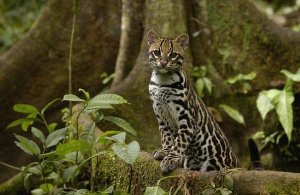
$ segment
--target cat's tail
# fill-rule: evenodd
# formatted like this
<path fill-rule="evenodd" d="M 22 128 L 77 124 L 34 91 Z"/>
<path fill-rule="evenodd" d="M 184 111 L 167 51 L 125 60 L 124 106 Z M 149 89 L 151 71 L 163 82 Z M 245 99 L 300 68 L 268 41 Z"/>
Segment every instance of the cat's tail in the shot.
<path fill-rule="evenodd" d="M 251 164 L 250 169 L 253 170 L 263 170 L 263 166 L 260 159 L 260 156 L 258 148 L 255 142 L 251 137 L 249 140 L 248 138 L 248 144 L 250 155 Z"/>

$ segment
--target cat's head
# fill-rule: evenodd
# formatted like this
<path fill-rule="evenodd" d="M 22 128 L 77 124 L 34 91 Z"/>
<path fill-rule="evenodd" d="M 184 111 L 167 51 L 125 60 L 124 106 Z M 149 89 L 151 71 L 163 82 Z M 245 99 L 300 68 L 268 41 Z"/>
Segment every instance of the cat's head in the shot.
<path fill-rule="evenodd" d="M 165 38 L 160 38 L 160 37 L 155 31 L 151 30 L 147 33 L 147 38 L 149 46 L 149 61 L 153 68 L 158 70 L 159 72 L 164 73 L 174 70 L 178 69 L 182 66 L 183 62 L 183 57 L 184 49 L 188 46 L 189 40 L 189 39 L 188 35 L 184 34 L 180 35 L 176 38 L 175 39 Z"/>

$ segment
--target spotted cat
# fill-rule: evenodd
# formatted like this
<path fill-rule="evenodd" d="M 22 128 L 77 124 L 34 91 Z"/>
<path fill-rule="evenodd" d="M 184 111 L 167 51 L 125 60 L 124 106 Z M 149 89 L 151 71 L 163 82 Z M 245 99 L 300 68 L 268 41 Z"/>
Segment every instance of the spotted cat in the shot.
<path fill-rule="evenodd" d="M 154 159 L 161 160 L 160 167 L 163 173 L 169 172 L 177 167 L 183 167 L 190 170 L 209 171 L 225 168 L 239 167 L 239 160 L 233 152 L 227 139 L 222 131 L 202 101 L 196 94 L 184 71 L 183 70 L 183 57 L 184 49 L 188 46 L 189 38 L 186 34 L 181 35 L 174 39 L 162 38 L 154 31 L 149 31 L 147 37 L 149 46 L 149 61 L 153 69 L 149 87 L 150 97 L 153 103 L 153 108 L 159 124 L 159 129 L 161 136 L 162 149 L 153 152 Z"/>

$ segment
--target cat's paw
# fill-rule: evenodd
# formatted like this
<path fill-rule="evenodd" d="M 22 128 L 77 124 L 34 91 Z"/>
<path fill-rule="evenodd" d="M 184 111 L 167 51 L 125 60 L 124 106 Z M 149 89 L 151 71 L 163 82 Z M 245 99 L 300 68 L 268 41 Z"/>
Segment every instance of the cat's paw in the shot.
<path fill-rule="evenodd" d="M 167 152 L 162 150 L 154 150 L 152 153 L 154 159 L 158 160 L 162 160 L 166 155 L 167 157 Z"/>
<path fill-rule="evenodd" d="M 160 166 L 162 173 L 167 173 L 173 170 L 178 167 L 181 167 L 182 165 L 182 158 L 178 157 L 171 157 L 167 156 L 161 161 Z"/>

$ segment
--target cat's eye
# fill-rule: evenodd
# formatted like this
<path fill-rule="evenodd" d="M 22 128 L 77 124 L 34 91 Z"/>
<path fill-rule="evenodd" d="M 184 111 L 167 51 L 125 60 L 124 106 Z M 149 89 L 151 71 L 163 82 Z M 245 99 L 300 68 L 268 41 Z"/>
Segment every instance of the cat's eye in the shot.
<path fill-rule="evenodd" d="M 169 57 L 172 58 L 172 59 L 177 57 L 177 54 L 173 52 L 173 53 L 170 54 Z"/>
<path fill-rule="evenodd" d="M 154 53 L 155 56 L 159 57 L 160 55 L 160 51 L 159 50 L 155 50 Z"/>

